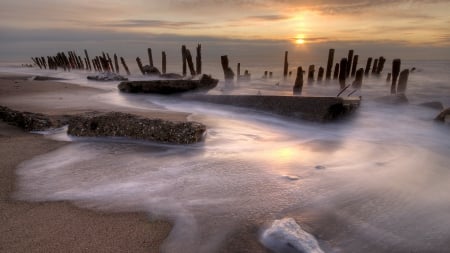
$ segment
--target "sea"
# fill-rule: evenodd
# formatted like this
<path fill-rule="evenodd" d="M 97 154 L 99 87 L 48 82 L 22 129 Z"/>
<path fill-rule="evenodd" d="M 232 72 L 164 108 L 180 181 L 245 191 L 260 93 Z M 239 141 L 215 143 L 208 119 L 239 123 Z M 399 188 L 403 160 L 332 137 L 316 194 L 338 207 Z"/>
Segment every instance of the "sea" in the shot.
<path fill-rule="evenodd" d="M 410 72 L 406 94 L 409 103 L 392 104 L 378 98 L 390 95 L 390 83 L 385 80 L 393 59 L 388 59 L 380 76 L 372 75 L 364 78 L 362 88 L 352 95 L 361 97 L 361 105 L 355 113 L 339 120 L 327 123 L 310 122 L 228 105 L 216 105 L 186 101 L 169 96 L 121 94 L 117 89 L 118 82 L 101 83 L 87 80 L 85 76 L 93 74 L 85 71 L 41 70 L 37 68 L 25 68 L 12 64 L 2 64 L 0 72 L 7 72 L 65 78 L 64 82 L 103 89 L 105 93 L 88 98 L 110 104 L 151 110 L 155 104 L 166 110 L 190 113 L 189 120 L 201 122 L 208 127 L 202 143 L 190 145 L 172 145 L 115 138 L 76 138 L 67 135 L 64 128 L 40 133 L 46 137 L 68 142 L 64 147 L 24 162 L 17 168 L 18 186 L 15 198 L 28 201 L 69 201 L 83 208 L 110 211 L 135 211 L 146 212 L 150 220 L 170 220 L 175 226 L 162 246 L 162 252 L 217 252 L 228 244 L 240 241 L 239 236 L 246 233 L 263 245 L 269 245 L 262 234 L 277 220 L 293 218 L 302 229 L 315 238 L 320 248 L 303 252 L 347 252 L 449 252 L 450 241 L 450 125 L 433 120 L 442 110 L 421 105 L 428 102 L 439 102 L 446 108 L 450 106 L 450 61 L 403 61 L 401 69 L 416 69 Z M 204 64 L 204 72 L 220 80 L 219 85 L 208 93 L 217 95 L 224 94 L 274 95 L 291 96 L 296 66 L 289 66 L 293 74 L 284 81 L 282 77 L 282 59 L 277 67 L 249 61 L 240 71 L 248 69 L 252 76 L 251 82 L 235 82 L 232 88 L 225 83 L 219 59 L 213 64 Z M 340 92 L 337 80 L 308 83 L 304 75 L 303 96 L 335 96 Z M 293 246 L 297 237 L 290 227 L 278 227 L 280 234 L 289 235 Z M 134 66 L 130 80 L 144 80 Z M 263 79 L 263 74 L 266 70 L 274 73 L 272 78 Z M 171 66 L 168 71 L 181 72 L 181 66 Z M 273 243 L 287 243 L 278 237 Z M 247 252 L 243 241 L 240 252 Z M 345 97 L 353 90 L 349 90 L 340 95 Z M 317 59 L 324 65 L 327 59 Z M 301 252 L 291 246 L 291 252 Z"/>

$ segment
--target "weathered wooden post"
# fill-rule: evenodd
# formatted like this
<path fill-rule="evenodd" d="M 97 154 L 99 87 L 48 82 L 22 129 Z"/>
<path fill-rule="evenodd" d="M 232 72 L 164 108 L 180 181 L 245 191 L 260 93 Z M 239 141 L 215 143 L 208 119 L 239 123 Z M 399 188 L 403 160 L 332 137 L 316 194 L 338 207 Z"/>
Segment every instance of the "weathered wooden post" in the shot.
<path fill-rule="evenodd" d="M 138 56 L 136 59 L 136 60 L 139 68 L 142 74 L 142 75 L 146 75 L 145 74 L 141 60 Z"/>
<path fill-rule="evenodd" d="M 264 75 L 263 78 L 266 79 L 267 79 L 268 75 L 268 71 L 264 71 Z"/>
<path fill-rule="evenodd" d="M 308 69 L 308 83 L 312 83 L 314 80 L 315 65 L 310 65 Z"/>
<path fill-rule="evenodd" d="M 110 72 L 115 72 L 114 69 L 113 63 L 111 58 L 109 54 L 110 53 L 107 53 L 108 61 L 108 65 Z"/>
<path fill-rule="evenodd" d="M 182 54 L 182 72 L 183 76 L 186 76 L 187 72 L 186 59 L 186 46 L 184 45 L 182 45 L 182 50 L 181 48 Z"/>
<path fill-rule="evenodd" d="M 221 55 L 221 63 L 224 73 L 224 77 L 226 82 L 229 83 L 231 82 L 232 83 L 234 79 L 234 73 L 229 66 L 228 56 L 227 55 L 223 55 L 222 57 Z"/>
<path fill-rule="evenodd" d="M 289 75 L 288 73 L 289 77 L 291 77 L 292 73 L 292 71 L 289 71 Z"/>
<path fill-rule="evenodd" d="M 396 94 L 397 88 L 396 89 L 397 80 L 399 75 L 401 64 L 401 60 L 399 59 L 394 59 L 392 65 L 392 79 L 391 90 L 391 94 Z"/>
<path fill-rule="evenodd" d="M 300 65 L 297 69 L 297 73 L 294 86 L 293 89 L 293 94 L 296 95 L 300 95 L 302 93 L 303 81 L 303 71 L 301 66 Z"/>
<path fill-rule="evenodd" d="M 80 69 L 84 69 L 84 64 L 82 60 L 81 56 L 78 56 L 79 68 Z"/>
<path fill-rule="evenodd" d="M 360 89 L 362 85 L 363 77 L 364 73 L 364 69 L 362 68 L 360 68 L 360 70 L 359 68 L 357 72 L 356 70 L 356 76 L 354 82 L 352 83 L 352 87 L 356 89 Z"/>
<path fill-rule="evenodd" d="M 166 74 L 166 55 L 165 51 L 162 51 L 162 74 Z"/>
<path fill-rule="evenodd" d="M 148 48 L 148 54 L 149 62 L 149 66 L 151 67 L 155 66 L 153 64 L 152 52 L 151 48 Z"/>
<path fill-rule="evenodd" d="M 269 79 L 272 79 L 273 75 L 273 72 L 269 72 Z"/>
<path fill-rule="evenodd" d="M 382 56 L 379 59 L 377 68 L 377 72 L 376 72 L 378 75 L 381 74 L 382 70 L 383 70 L 386 59 Z"/>
<path fill-rule="evenodd" d="M 391 73 L 388 73 L 386 80 L 386 82 L 390 82 L 391 80 L 391 75 L 392 77 Z"/>
<path fill-rule="evenodd" d="M 84 49 L 85 56 L 87 60 L 88 64 L 88 67 L 89 71 L 92 71 L 92 69 L 89 56 L 87 51 L 88 50 Z"/>
<path fill-rule="evenodd" d="M 347 69 L 348 63 L 346 58 L 342 58 L 340 62 L 339 80 L 341 90 L 345 88 L 345 81 L 347 74 Z"/>
<path fill-rule="evenodd" d="M 408 79 L 409 73 L 409 69 L 405 69 L 400 73 L 399 78 L 397 93 L 405 93 L 407 86 Z"/>
<path fill-rule="evenodd" d="M 44 57 L 41 57 L 41 59 L 40 57 L 41 63 L 44 67 L 44 69 L 47 69 L 47 66 L 46 61 Z"/>
<path fill-rule="evenodd" d="M 285 51 L 284 64 L 283 77 L 285 81 L 287 79 L 288 71 L 288 51 Z"/>
<path fill-rule="evenodd" d="M 334 54 L 335 50 L 333 49 L 329 49 L 328 59 L 327 63 L 326 74 L 326 80 L 330 80 L 332 71 L 334 56 Z"/>
<path fill-rule="evenodd" d="M 31 57 L 31 58 L 35 65 L 36 64 L 41 70 L 42 68 L 40 65 L 40 64 L 35 58 Z"/>
<path fill-rule="evenodd" d="M 240 73 L 240 68 L 241 66 L 239 62 L 237 65 L 237 80 L 238 82 L 241 76 Z"/>
<path fill-rule="evenodd" d="M 372 58 L 373 57 L 369 57 L 366 64 L 365 72 L 365 76 L 368 76 L 371 68 Z"/>
<path fill-rule="evenodd" d="M 349 50 L 348 55 L 347 61 L 346 72 L 346 77 L 349 77 L 351 70 L 353 58 L 354 50 Z"/>
<path fill-rule="evenodd" d="M 116 73 L 119 74 L 120 70 L 119 72 L 119 66 L 118 57 L 115 53 L 114 56 L 114 60 Z"/>
<path fill-rule="evenodd" d="M 190 50 L 186 49 L 185 54 L 186 54 L 186 58 L 188 65 L 191 75 L 191 76 L 195 76 L 196 74 L 193 62 L 192 56 L 190 52 Z"/>
<path fill-rule="evenodd" d="M 334 80 L 338 79 L 339 74 L 340 70 L 340 65 L 341 64 L 337 63 L 336 62 L 334 70 L 333 79 Z"/>
<path fill-rule="evenodd" d="M 317 81 L 320 82 L 323 80 L 324 70 L 324 68 L 323 67 L 319 67 Z"/>
<path fill-rule="evenodd" d="M 128 76 L 129 74 L 130 76 L 130 72 L 126 63 L 123 57 L 120 57 L 121 61 L 122 64 Z"/>
<path fill-rule="evenodd" d="M 378 59 L 374 59 L 374 61 L 372 69 L 372 74 L 376 74 L 378 66 Z"/>
<path fill-rule="evenodd" d="M 202 72 L 202 63 L 201 48 L 201 44 L 198 44 L 197 48 L 196 63 L 196 71 L 197 75 L 200 75 Z"/>
<path fill-rule="evenodd" d="M 352 68 L 351 72 L 351 76 L 354 77 L 355 75 L 358 62 L 359 55 L 354 55 L 353 60 Z"/>

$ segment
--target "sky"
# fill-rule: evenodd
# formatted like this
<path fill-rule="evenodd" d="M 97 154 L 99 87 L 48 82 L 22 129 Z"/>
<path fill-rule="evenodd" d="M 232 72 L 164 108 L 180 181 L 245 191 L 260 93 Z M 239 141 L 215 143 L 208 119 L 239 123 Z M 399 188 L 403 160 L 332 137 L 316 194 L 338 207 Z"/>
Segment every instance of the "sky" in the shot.
<path fill-rule="evenodd" d="M 164 1 L 150 0 L 57 0 L 0 0 L 0 60 L 27 59 L 33 55 L 46 55 L 69 49 L 116 50 L 130 57 L 145 51 L 147 46 L 160 50 L 177 50 L 181 44 L 194 45 L 199 42 L 208 47 L 213 54 L 241 54 L 258 57 L 259 54 L 280 54 L 286 49 L 313 59 L 318 53 L 332 47 L 343 50 L 353 48 L 367 54 L 384 54 L 415 59 L 450 59 L 450 0 L 374 0 L 368 1 L 346 0 L 225 0 L 168 0 Z"/>

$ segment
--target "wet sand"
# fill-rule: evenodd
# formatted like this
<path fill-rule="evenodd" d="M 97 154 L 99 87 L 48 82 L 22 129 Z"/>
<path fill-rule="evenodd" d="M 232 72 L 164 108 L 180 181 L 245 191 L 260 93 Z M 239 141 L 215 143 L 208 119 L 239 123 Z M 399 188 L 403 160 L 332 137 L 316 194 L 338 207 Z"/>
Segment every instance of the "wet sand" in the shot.
<path fill-rule="evenodd" d="M 47 139 L 39 135 L 28 133 L 0 121 L 0 225 L 0 252 L 159 252 L 160 245 L 170 232 L 172 225 L 166 221 L 151 221 L 147 213 L 111 213 L 83 210 L 67 202 L 28 203 L 14 200 L 12 196 L 15 188 L 15 169 L 22 162 L 28 160 L 37 155 L 43 154 L 66 145 L 66 143 Z M 53 114 L 64 113 L 76 113 L 86 110 L 105 110 L 111 106 L 99 104 L 86 98 L 103 92 L 100 90 L 61 83 L 46 81 L 28 81 L 26 76 L 6 75 L 0 75 L 0 104 L 11 107 L 17 110 L 23 110 Z M 169 118 L 181 120 L 185 120 L 185 114 L 164 114 Z M 140 113 L 152 116 L 158 116 L 163 113 L 152 113 L 140 111 Z M 75 100 L 84 100 L 80 106 L 74 105 Z"/>

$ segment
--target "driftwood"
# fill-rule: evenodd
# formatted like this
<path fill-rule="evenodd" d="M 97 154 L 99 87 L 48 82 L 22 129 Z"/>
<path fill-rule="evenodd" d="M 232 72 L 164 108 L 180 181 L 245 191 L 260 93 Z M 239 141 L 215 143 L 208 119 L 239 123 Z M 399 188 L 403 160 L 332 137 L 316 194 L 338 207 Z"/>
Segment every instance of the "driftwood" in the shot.
<path fill-rule="evenodd" d="M 166 94 L 170 94 L 181 93 L 191 91 L 206 91 L 214 88 L 217 86 L 218 80 L 206 75 L 203 75 L 200 80 L 159 80 L 137 81 L 131 81 L 121 82 L 118 86 L 119 90 L 123 92 L 132 93 L 147 93 Z"/>

